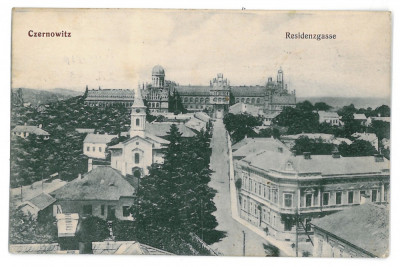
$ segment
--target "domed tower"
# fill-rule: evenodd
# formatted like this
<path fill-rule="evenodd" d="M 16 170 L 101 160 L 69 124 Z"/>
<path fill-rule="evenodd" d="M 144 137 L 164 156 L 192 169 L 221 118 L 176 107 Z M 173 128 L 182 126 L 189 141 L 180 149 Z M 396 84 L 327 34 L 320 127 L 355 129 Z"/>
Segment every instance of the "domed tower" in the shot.
<path fill-rule="evenodd" d="M 141 96 L 141 91 L 139 88 L 135 90 L 135 96 L 133 105 L 131 107 L 131 125 L 130 129 L 129 134 L 131 138 L 135 136 L 145 137 L 144 136 L 145 129 L 146 123 L 146 107 Z"/>
<path fill-rule="evenodd" d="M 152 72 L 152 87 L 155 88 L 163 89 L 164 88 L 165 72 L 162 66 L 158 65 L 157 65 L 153 67 Z"/>

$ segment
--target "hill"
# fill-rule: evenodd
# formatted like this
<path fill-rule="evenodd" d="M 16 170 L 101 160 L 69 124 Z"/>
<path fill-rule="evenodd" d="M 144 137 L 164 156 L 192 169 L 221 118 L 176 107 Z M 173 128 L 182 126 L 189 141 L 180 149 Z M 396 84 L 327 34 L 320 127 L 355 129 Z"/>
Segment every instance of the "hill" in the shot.
<path fill-rule="evenodd" d="M 46 104 L 57 101 L 69 99 L 69 98 L 81 95 L 83 95 L 83 92 L 76 91 L 68 89 L 57 88 L 50 90 L 45 90 L 25 88 L 21 88 L 22 90 L 22 94 L 24 102 L 25 103 L 31 103 L 32 106 L 37 106 L 42 104 Z M 20 88 L 13 88 L 12 91 L 15 92 Z"/>
<path fill-rule="evenodd" d="M 317 102 L 324 102 L 329 105 L 333 107 L 336 109 L 352 104 L 357 108 L 366 108 L 370 107 L 374 109 L 382 105 L 386 105 L 390 107 L 391 106 L 390 99 L 391 98 L 371 98 L 351 97 L 298 97 L 296 102 L 301 102 L 307 100 L 314 104 Z"/>

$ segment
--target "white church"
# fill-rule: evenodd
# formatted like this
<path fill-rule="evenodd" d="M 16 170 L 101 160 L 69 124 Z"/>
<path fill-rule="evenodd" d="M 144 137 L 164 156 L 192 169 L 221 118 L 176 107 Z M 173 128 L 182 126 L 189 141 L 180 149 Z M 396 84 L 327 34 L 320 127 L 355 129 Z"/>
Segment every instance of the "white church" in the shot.
<path fill-rule="evenodd" d="M 162 149 L 170 142 L 153 134 L 146 130 L 146 107 L 141 96 L 141 90 L 137 89 L 135 93 L 135 98 L 134 103 L 131 108 L 131 124 L 129 132 L 129 139 L 118 144 L 108 148 L 111 152 L 111 167 L 121 172 L 123 176 L 132 175 L 138 178 L 140 178 L 148 174 L 148 167 L 155 163 L 163 163 L 163 158 Z"/>

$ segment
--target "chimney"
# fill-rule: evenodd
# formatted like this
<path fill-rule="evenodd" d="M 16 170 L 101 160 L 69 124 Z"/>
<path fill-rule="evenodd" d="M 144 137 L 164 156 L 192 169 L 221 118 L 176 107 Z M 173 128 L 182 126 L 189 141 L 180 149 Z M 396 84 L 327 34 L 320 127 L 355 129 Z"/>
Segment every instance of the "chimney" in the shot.
<path fill-rule="evenodd" d="M 245 139 L 247 139 L 247 133 L 245 136 Z"/>
<path fill-rule="evenodd" d="M 282 147 L 278 147 L 278 151 L 279 153 L 283 153 L 283 148 Z"/>
<path fill-rule="evenodd" d="M 303 152 L 304 159 L 308 159 L 307 160 L 311 159 L 311 153 L 309 152 Z"/>
<path fill-rule="evenodd" d="M 38 128 L 42 129 L 42 124 L 39 124 Z"/>
<path fill-rule="evenodd" d="M 79 173 L 77 179 L 80 180 L 82 179 L 82 177 L 81 173 Z"/>
<path fill-rule="evenodd" d="M 93 166 L 93 162 L 91 158 L 89 158 L 88 161 L 88 172 L 90 172 L 92 170 Z"/>
<path fill-rule="evenodd" d="M 296 157 L 296 155 L 297 151 L 295 150 L 290 151 L 292 152 L 292 156 L 295 157 Z"/>
<path fill-rule="evenodd" d="M 25 126 L 28 124 L 25 122 L 24 125 Z"/>

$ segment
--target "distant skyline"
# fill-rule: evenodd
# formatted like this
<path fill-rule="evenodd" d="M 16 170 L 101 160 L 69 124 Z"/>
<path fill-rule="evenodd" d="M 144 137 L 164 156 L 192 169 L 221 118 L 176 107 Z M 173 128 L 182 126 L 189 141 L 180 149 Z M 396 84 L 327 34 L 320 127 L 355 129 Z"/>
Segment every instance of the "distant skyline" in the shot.
<path fill-rule="evenodd" d="M 87 85 L 91 88 L 135 88 L 140 83 L 151 82 L 151 70 L 154 65 L 162 65 L 166 72 L 166 78 L 182 85 L 206 85 L 219 73 L 223 73 L 232 85 L 264 85 L 270 75 L 276 81 L 276 71 L 282 66 L 290 91 L 295 89 L 298 97 L 390 97 L 391 28 L 389 12 L 283 12 L 171 10 L 99 9 L 62 10 L 26 9 L 13 13 L 12 88 L 20 87 L 41 89 L 62 88 L 83 91 Z M 333 33 L 338 37 L 334 40 L 293 40 L 285 38 L 286 32 L 297 33 Z M 34 38 L 28 36 L 29 30 L 40 32 L 71 32 L 71 38 Z"/>

